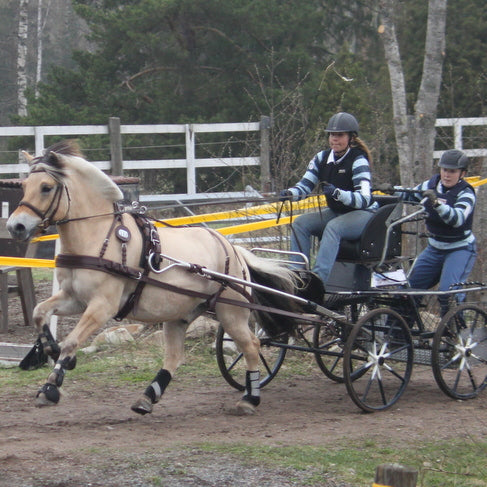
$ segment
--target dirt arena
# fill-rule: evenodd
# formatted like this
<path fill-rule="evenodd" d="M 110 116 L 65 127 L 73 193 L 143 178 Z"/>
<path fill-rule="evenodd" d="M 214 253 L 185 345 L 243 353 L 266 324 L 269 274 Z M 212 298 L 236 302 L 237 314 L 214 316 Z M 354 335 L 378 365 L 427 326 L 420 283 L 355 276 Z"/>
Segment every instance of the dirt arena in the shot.
<path fill-rule="evenodd" d="M 86 379 L 72 381 L 66 376 L 63 396 L 59 406 L 41 409 L 35 408 L 33 400 L 38 387 L 36 383 L 7 394 L 0 390 L 0 487 L 144 486 L 304 486 L 309 472 L 273 468 L 226 453 L 213 453 L 200 446 L 205 443 L 224 445 L 240 444 L 278 446 L 343 444 L 360 446 L 365 441 L 415 444 L 415 440 L 444 440 L 446 445 L 450 438 L 487 438 L 487 393 L 477 399 L 463 402 L 449 399 L 438 389 L 430 367 L 415 366 L 410 384 L 397 405 L 388 411 L 372 414 L 361 413 L 348 397 L 345 386 L 333 383 L 317 370 L 309 376 L 296 376 L 290 380 L 277 376 L 262 392 L 262 402 L 254 416 L 238 417 L 231 414 L 231 408 L 240 397 L 220 376 L 196 381 L 177 376 L 151 415 L 140 416 L 130 411 L 130 405 L 141 391 L 140 385 L 130 384 L 122 389 L 107 383 L 102 388 Z M 27 340 L 35 335 L 21 325 L 21 313 L 13 313 L 13 320 L 19 320 L 14 331 L 0 335 L 0 341 Z M 352 487 L 328 477 L 312 486 Z M 371 464 L 371 484 L 375 466 Z"/>

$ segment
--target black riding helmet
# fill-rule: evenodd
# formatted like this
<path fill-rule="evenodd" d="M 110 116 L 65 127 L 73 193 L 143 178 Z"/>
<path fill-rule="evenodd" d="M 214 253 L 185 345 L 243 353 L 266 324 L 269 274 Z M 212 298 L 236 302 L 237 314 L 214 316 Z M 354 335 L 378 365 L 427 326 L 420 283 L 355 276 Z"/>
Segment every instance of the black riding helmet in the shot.
<path fill-rule="evenodd" d="M 466 171 L 468 167 L 468 158 L 463 151 L 456 149 L 451 149 L 453 150 L 448 150 L 443 153 L 439 161 L 438 166 L 448 169 L 461 169 Z"/>
<path fill-rule="evenodd" d="M 339 112 L 331 117 L 328 122 L 327 126 L 325 130 L 330 133 L 339 132 L 347 132 L 358 136 L 359 126 L 357 119 L 352 115 L 346 112 Z"/>

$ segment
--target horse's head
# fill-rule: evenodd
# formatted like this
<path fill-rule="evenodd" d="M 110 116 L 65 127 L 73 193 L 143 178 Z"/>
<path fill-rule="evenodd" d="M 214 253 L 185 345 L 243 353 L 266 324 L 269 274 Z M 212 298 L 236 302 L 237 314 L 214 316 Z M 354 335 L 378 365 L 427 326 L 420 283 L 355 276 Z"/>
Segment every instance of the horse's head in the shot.
<path fill-rule="evenodd" d="M 94 165 L 83 158 L 78 146 L 74 141 L 62 141 L 47 148 L 42 156 L 34 158 L 26 153 L 25 156 L 30 165 L 30 173 L 23 183 L 24 196 L 18 207 L 12 214 L 7 222 L 7 228 L 13 237 L 20 240 L 28 240 L 44 230 L 50 225 L 88 218 L 100 213 L 113 211 L 113 203 L 124 198 L 120 188 L 104 173 Z"/>
<path fill-rule="evenodd" d="M 23 152 L 24 157 L 30 166 L 30 172 L 28 176 L 22 183 L 24 195 L 16 210 L 10 216 L 7 222 L 7 229 L 13 237 L 19 240 L 28 240 L 45 230 L 48 226 L 65 217 L 69 209 L 69 196 L 65 181 L 65 166 L 63 162 L 63 154 L 79 155 L 79 151 L 76 145 L 70 141 L 50 146 L 43 156 L 35 158 L 28 153 Z"/>

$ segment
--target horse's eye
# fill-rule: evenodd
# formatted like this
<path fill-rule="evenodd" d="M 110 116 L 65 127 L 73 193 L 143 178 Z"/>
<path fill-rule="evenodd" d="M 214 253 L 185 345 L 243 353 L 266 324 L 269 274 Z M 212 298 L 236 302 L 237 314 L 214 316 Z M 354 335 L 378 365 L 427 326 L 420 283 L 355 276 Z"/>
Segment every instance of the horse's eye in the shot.
<path fill-rule="evenodd" d="M 43 194 L 47 194 L 51 192 L 52 188 L 52 186 L 46 184 L 41 186 L 41 193 Z"/>

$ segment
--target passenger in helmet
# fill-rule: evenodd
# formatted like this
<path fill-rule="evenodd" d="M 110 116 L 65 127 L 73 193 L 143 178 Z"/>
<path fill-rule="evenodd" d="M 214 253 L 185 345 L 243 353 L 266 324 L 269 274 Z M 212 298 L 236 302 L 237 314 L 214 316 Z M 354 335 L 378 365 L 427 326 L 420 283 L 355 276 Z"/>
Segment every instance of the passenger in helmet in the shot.
<path fill-rule="evenodd" d="M 410 287 L 417 289 L 428 289 L 438 284 L 438 291 L 448 291 L 454 284 L 465 282 L 471 272 L 477 255 L 475 237 L 472 231 L 472 225 L 476 200 L 474 188 L 464 180 L 468 167 L 468 158 L 463 151 L 455 149 L 443 152 L 438 164 L 440 172 L 428 180 L 416 186 L 417 193 L 404 195 L 402 199 L 417 202 L 425 199 L 425 208 L 427 212 L 426 225 L 429 234 L 428 245 L 417 258 L 409 277 Z M 442 316 L 448 311 L 448 295 L 439 296 Z M 464 294 L 457 294 L 457 301 L 463 301 Z M 378 189 L 387 190 L 385 186 L 379 185 Z"/>
<path fill-rule="evenodd" d="M 341 239 L 352 240 L 359 238 L 369 220 L 378 206 L 374 201 L 371 194 L 370 151 L 362 140 L 358 137 L 359 125 L 355 117 L 349 113 L 341 112 L 331 116 L 326 128 L 330 148 L 317 153 L 309 163 L 302 179 L 296 185 L 280 192 L 281 201 L 291 200 L 296 201 L 307 197 L 316 187 L 326 196 L 327 208 L 317 212 L 302 214 L 293 221 L 291 236 L 291 251 L 304 253 L 309 260 L 312 235 L 321 240 L 313 269 L 325 285 L 337 256 Z M 293 257 L 294 261 L 299 261 L 299 257 Z"/>

